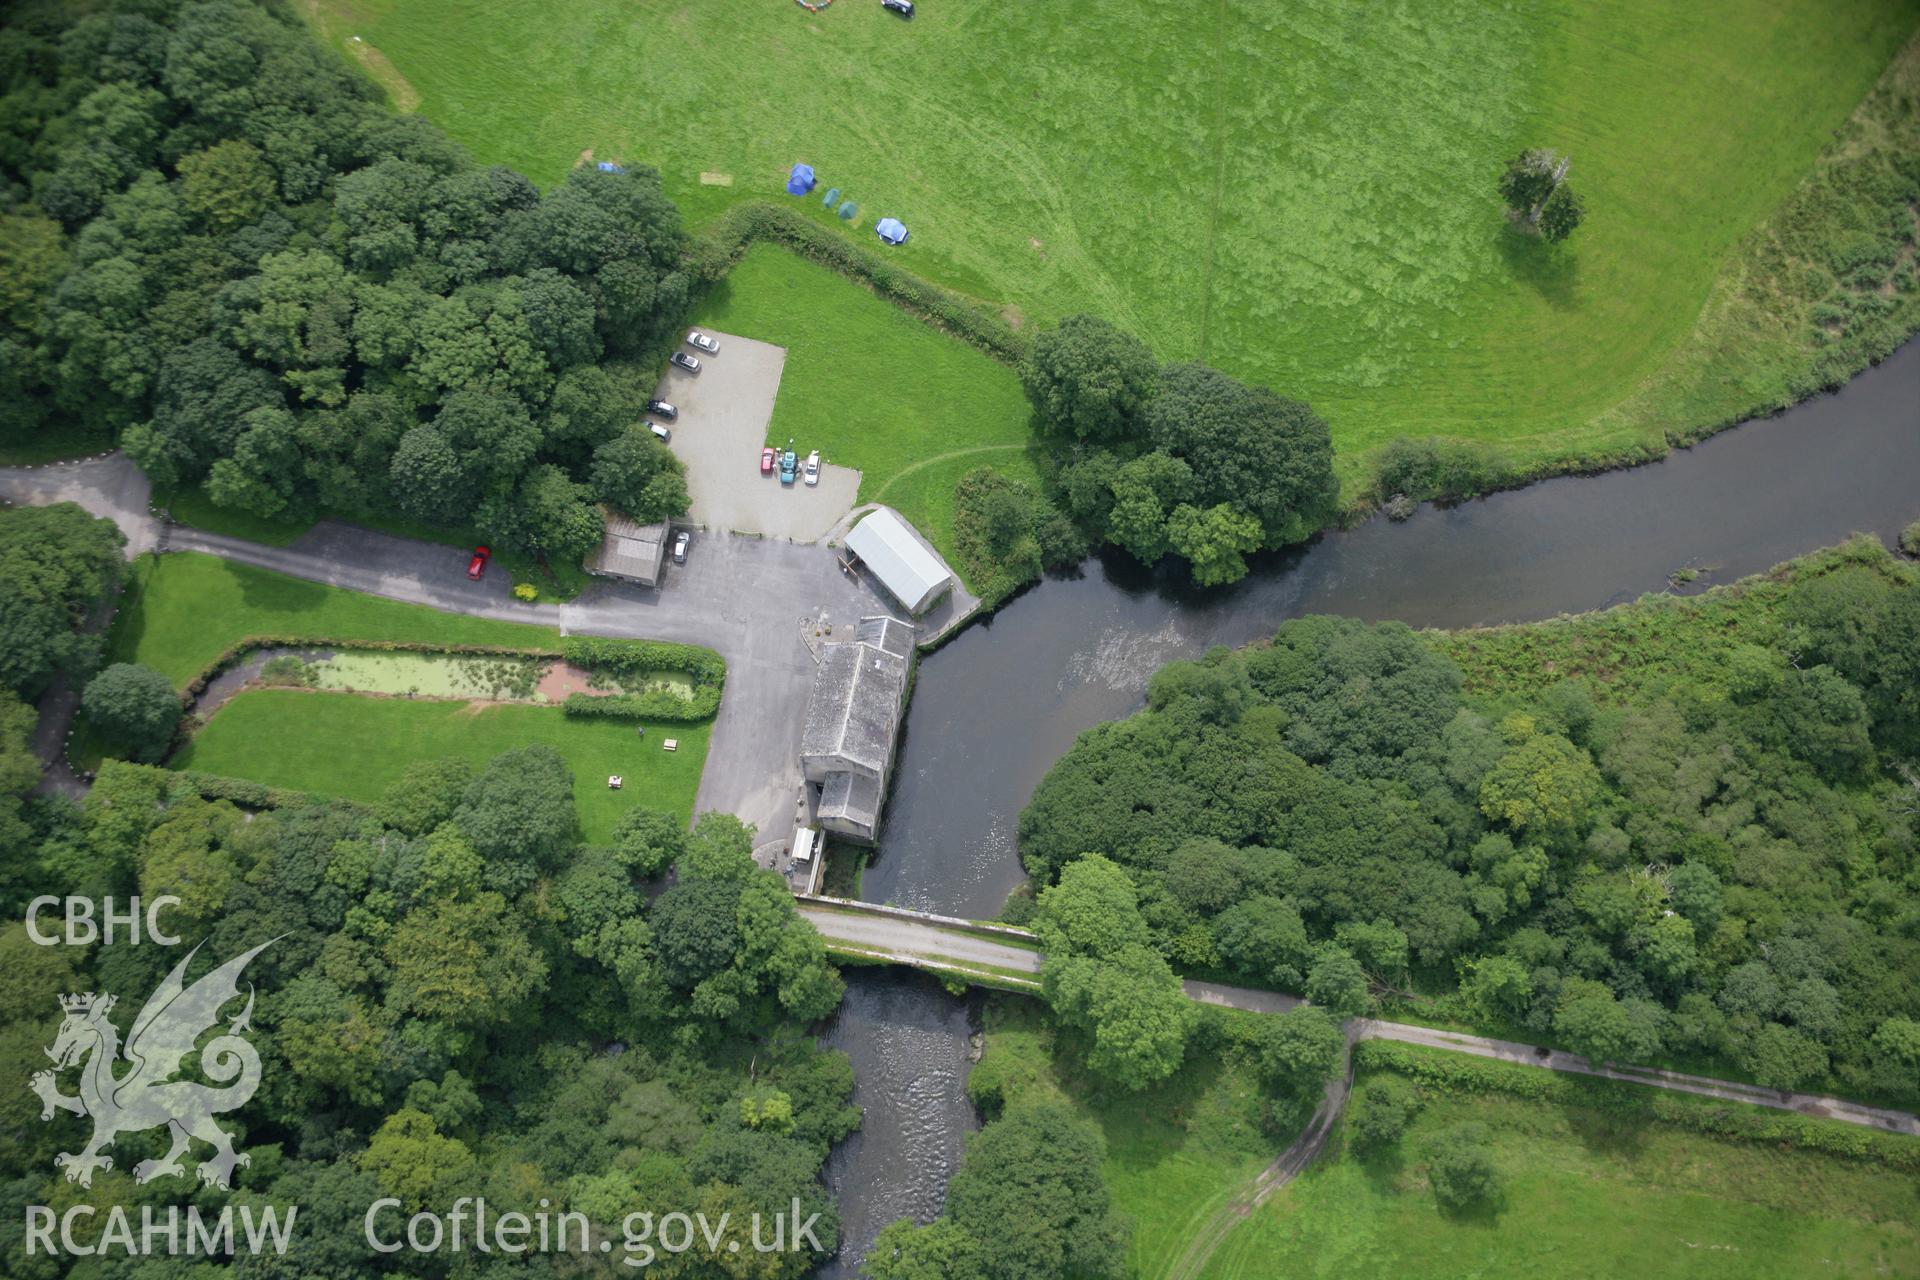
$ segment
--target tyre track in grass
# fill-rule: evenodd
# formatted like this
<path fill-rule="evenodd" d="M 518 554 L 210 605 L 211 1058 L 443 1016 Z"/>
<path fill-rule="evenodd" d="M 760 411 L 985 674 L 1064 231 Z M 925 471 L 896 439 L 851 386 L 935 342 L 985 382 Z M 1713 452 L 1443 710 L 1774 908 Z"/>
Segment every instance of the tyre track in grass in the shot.
<path fill-rule="evenodd" d="M 918 472 L 954 459 L 978 454 L 1028 449 L 1028 443 L 1007 443 L 976 446 L 947 452 L 916 461 L 887 478 L 873 495 L 870 501 L 884 501 L 886 495 L 901 480 Z"/>
<path fill-rule="evenodd" d="M 1347 1023 L 1342 1072 L 1327 1083 L 1322 1098 L 1299 1137 L 1222 1206 L 1209 1215 L 1165 1274 L 1165 1280 L 1196 1280 L 1226 1238 L 1252 1212 L 1311 1165 L 1324 1148 L 1345 1105 L 1354 1074 L 1351 1050 L 1360 1033 L 1356 1023 Z"/>

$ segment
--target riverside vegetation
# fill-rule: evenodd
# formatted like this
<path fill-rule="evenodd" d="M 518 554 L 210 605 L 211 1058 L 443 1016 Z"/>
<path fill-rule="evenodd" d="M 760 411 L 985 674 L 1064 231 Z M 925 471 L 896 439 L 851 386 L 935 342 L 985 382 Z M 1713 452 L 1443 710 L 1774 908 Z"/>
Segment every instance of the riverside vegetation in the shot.
<path fill-rule="evenodd" d="M 1164 998 L 1172 966 L 1306 994 L 1341 1017 L 1369 1010 L 1381 994 L 1422 1014 L 1561 1045 L 1601 1061 L 1690 1061 L 1778 1088 L 1812 1088 L 1912 1105 L 1920 1096 L 1920 956 L 1911 925 L 1920 909 L 1913 797 L 1920 737 L 1920 573 L 1866 538 L 1696 598 L 1654 598 L 1603 613 L 1488 631 L 1418 634 L 1403 626 L 1311 617 L 1283 625 L 1270 643 L 1167 666 L 1152 679 L 1144 712 L 1086 733 L 1041 784 L 1020 821 L 1020 847 L 1040 899 L 1015 898 L 1013 915 L 1047 917 L 1049 898 L 1092 876 L 1110 901 L 1136 895 L 1147 930 L 1106 962 L 1128 999 L 1066 1008 L 1114 1041 L 1108 1069 L 1116 1080 L 1160 1078 L 1183 1058 L 1178 1026 L 1140 1017 Z"/>

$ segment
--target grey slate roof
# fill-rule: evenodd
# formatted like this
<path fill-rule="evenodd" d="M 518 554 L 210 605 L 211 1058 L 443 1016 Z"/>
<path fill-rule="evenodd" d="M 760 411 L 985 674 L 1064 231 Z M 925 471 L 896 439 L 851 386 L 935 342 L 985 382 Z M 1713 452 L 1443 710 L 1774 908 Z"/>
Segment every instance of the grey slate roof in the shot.
<path fill-rule="evenodd" d="M 858 828 L 863 835 L 872 836 L 877 830 L 881 796 L 880 785 L 877 780 L 845 772 L 837 772 L 828 775 L 823 785 L 823 794 L 816 812 L 821 821 L 827 823 L 837 822 Z"/>
<path fill-rule="evenodd" d="M 904 659 L 911 655 L 915 640 L 915 631 L 913 627 L 892 617 L 883 615 L 863 618 L 856 624 L 854 641 L 877 648 Z"/>
<path fill-rule="evenodd" d="M 587 558 L 586 567 L 589 572 L 631 580 L 650 586 L 656 583 L 662 566 L 670 528 L 667 522 L 644 525 L 608 512 L 601 546 Z"/>
<path fill-rule="evenodd" d="M 810 696 L 801 742 L 802 757 L 832 757 L 877 773 L 885 772 L 891 755 L 907 678 L 909 649 L 897 652 L 899 624 L 887 619 L 861 621 L 862 629 L 870 622 L 886 623 L 869 631 L 876 643 L 857 638 L 853 642 L 828 644 L 822 648 L 820 665 Z M 910 646 L 911 629 L 904 629 Z"/>

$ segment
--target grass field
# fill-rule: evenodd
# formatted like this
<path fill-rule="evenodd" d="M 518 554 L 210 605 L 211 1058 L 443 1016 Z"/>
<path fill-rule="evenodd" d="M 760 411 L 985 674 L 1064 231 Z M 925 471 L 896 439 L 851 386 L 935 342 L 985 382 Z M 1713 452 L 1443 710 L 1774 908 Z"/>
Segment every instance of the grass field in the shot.
<path fill-rule="evenodd" d="M 1467 1099 L 1443 1096 L 1429 1101 L 1394 1158 L 1362 1163 L 1344 1152 L 1331 1155 L 1273 1198 L 1226 1239 L 1203 1274 L 1210 1280 L 1265 1280 L 1269 1277 L 1409 1276 L 1507 1278 L 1628 1276 L 1790 1280 L 1807 1276 L 1920 1276 L 1920 1229 L 1913 1214 L 1917 1179 L 1880 1164 L 1764 1145 L 1728 1142 L 1613 1114 L 1496 1096 Z M 1421 1171 L 1423 1146 L 1437 1131 L 1467 1119 L 1489 1126 L 1504 1179 L 1504 1204 L 1493 1214 L 1463 1218 L 1442 1214 Z M 1362 1076 L 1358 1094 L 1380 1076 Z"/>
<path fill-rule="evenodd" d="M 638 805 L 691 816 L 712 726 L 648 724 L 642 740 L 631 722 L 569 719 L 557 708 L 530 705 L 428 701 L 284 690 L 242 692 L 223 706 L 169 764 L 364 802 L 377 801 L 409 761 L 457 756 L 480 766 L 501 752 L 542 742 L 555 748 L 571 766 L 581 829 L 588 842 L 608 840 L 621 813 Z M 617 793 L 604 786 L 607 775 L 618 773 L 626 780 Z M 678 739 L 678 751 L 668 754 L 659 745 L 665 736 Z"/>
<path fill-rule="evenodd" d="M 1543 1 L 1537 4 L 1218 0 L 1186 6 L 1091 0 L 1025 5 L 928 2 L 910 24 L 863 2 L 812 15 L 779 0 L 719 6 L 601 0 L 503 0 L 480 11 L 463 0 L 309 0 L 308 13 L 343 50 L 370 43 L 384 59 L 383 83 L 477 153 L 553 183 L 582 156 L 653 163 L 696 224 L 740 199 L 777 197 L 786 167 L 802 158 L 864 208 L 853 234 L 870 243 L 872 217 L 899 215 L 914 233 L 896 259 L 913 272 L 1004 306 L 1026 323 L 1092 309 L 1140 333 L 1166 358 L 1197 357 L 1313 402 L 1330 419 L 1349 478 L 1366 450 L 1394 436 L 1436 434 L 1496 442 L 1522 467 L 1619 455 L 1659 441 L 1664 413 L 1700 413 L 1687 387 L 1625 415 L 1608 413 L 1653 382 L 1691 333 L 1735 249 L 1793 190 L 1920 20 L 1920 0 Z M 1501 163 L 1526 144 L 1570 151 L 1590 221 L 1561 253 L 1511 233 L 1490 190 Z M 1755 340 L 1806 342 L 1805 330 Z"/>
<path fill-rule="evenodd" d="M 759 244 L 698 307 L 692 323 L 784 346 L 788 352 L 770 428 L 775 441 L 792 437 L 801 452 L 818 446 L 825 460 L 861 470 L 860 501 L 884 501 L 896 507 L 952 560 L 953 488 L 961 473 L 988 464 L 1010 474 L 1032 479 L 1034 465 L 1027 459 L 1028 407 L 1014 372 L 982 352 L 925 324 L 840 275 L 776 246 Z"/>
<path fill-rule="evenodd" d="M 1029 996 L 994 995 L 987 1009 L 985 1053 L 969 1084 L 976 1091 L 984 1079 L 996 1080 L 1005 1100 L 1065 1100 L 1101 1128 L 1109 1148 L 1103 1171 L 1117 1210 L 1134 1222 L 1128 1275 L 1145 1280 L 1160 1276 L 1180 1253 L 1202 1221 L 1267 1162 L 1280 1144 L 1259 1132 L 1260 1091 L 1247 1071 L 1220 1062 L 1193 1059 L 1168 1083 L 1136 1095 L 1101 1088 L 1069 1054 L 1059 1049 L 1045 1007 Z"/>
<path fill-rule="evenodd" d="M 136 565 L 110 637 L 110 660 L 148 664 L 182 687 L 237 640 L 256 635 L 294 635 L 346 640 L 382 640 L 558 649 L 557 629 L 469 617 L 326 586 L 196 553 L 172 553 L 162 557 L 143 557 Z"/>

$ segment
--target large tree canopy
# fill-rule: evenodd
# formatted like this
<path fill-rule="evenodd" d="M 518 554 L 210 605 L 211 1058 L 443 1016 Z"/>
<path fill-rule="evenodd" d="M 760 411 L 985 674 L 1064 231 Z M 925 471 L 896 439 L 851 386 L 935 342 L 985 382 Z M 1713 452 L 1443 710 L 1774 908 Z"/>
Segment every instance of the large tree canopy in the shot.
<path fill-rule="evenodd" d="M 1341 1017 L 1365 1011 L 1375 985 L 1440 991 L 1453 1015 L 1497 1028 L 1515 1024 L 1598 1060 L 1643 1062 L 1662 1054 L 1717 1055 L 1768 1085 L 1920 1095 L 1899 1028 L 1920 1017 L 1912 797 L 1920 580 L 1876 546 L 1851 546 L 1702 602 L 1652 604 L 1544 625 L 1448 635 L 1313 616 L 1285 623 L 1269 643 L 1168 665 L 1151 679 L 1143 713 L 1086 732 L 1037 789 L 1019 824 L 1022 854 L 1040 889 L 1036 919 L 1049 951 L 1048 991 L 1064 1021 L 1090 1037 L 1089 1061 L 1132 1074 L 1171 1057 L 1173 1039 L 1153 1000 L 1165 977 L 1141 955 L 1303 993 Z"/>
<path fill-rule="evenodd" d="M 1123 1274 L 1127 1228 L 1110 1210 L 1109 1195 L 1100 1171 L 1106 1145 L 1099 1132 L 1062 1105 L 1044 1104 L 1015 1109 L 974 1136 L 948 1190 L 946 1216 L 978 1244 L 982 1275 L 1011 1280 L 1067 1280 L 1071 1277 L 1104 1278 Z"/>
<path fill-rule="evenodd" d="M 609 174 L 586 166 L 545 194 L 507 168 L 480 168 L 419 116 L 391 116 L 363 82 L 316 45 L 291 14 L 232 0 L 212 0 L 135 14 L 47 16 L 7 33 L 21 52 L 5 62 L 7 115 L 0 123 L 0 185 L 9 189 L 0 313 L 5 389 L 0 440 L 21 441 L 47 429 L 119 441 L 160 485 L 201 486 L 214 504 L 263 518 L 300 522 L 328 510 L 359 516 L 399 509 L 429 523 L 472 526 L 501 547 L 561 558 L 578 556 L 595 515 L 568 484 L 584 483 L 594 448 L 619 434 L 648 375 L 625 361 L 653 352 L 684 311 L 689 286 L 678 214 L 649 168 Z M 649 497 L 665 516 L 685 511 L 685 494 L 662 484 Z"/>
<path fill-rule="evenodd" d="M 122 570 L 123 537 L 112 521 L 95 518 L 73 503 L 0 509 L 0 687 L 28 696 L 36 695 L 57 672 L 86 676 L 99 659 L 98 634 L 84 628 L 89 616 L 117 586 Z"/>
<path fill-rule="evenodd" d="M 1153 394 L 1158 367 L 1148 346 L 1099 317 L 1082 314 L 1066 317 L 1057 326 L 1036 336 L 1020 369 L 1021 382 L 1034 409 L 1036 424 L 1042 431 L 1084 441 L 1117 442 L 1136 434 L 1142 413 Z"/>
<path fill-rule="evenodd" d="M 1037 336 L 1020 371 L 1037 427 L 1053 456 L 1059 495 L 1083 527 L 1151 565 L 1172 552 L 1185 561 L 1198 585 L 1222 585 L 1246 576 L 1246 554 L 1300 541 L 1337 514 L 1338 493 L 1329 428 L 1308 406 L 1196 363 L 1175 364 L 1156 370 L 1145 345 L 1095 317 L 1073 316 Z"/>

